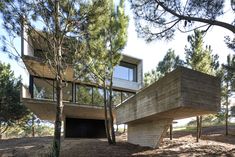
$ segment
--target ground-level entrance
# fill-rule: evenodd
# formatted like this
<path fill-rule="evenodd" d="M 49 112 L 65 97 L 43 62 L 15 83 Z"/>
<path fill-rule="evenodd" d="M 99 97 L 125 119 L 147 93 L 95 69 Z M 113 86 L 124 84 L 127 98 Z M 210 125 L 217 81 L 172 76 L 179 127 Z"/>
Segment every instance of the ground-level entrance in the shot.
<path fill-rule="evenodd" d="M 105 130 L 105 122 L 104 120 L 88 119 L 69 118 L 67 116 L 65 124 L 65 137 L 68 138 L 104 138 L 106 137 Z"/>

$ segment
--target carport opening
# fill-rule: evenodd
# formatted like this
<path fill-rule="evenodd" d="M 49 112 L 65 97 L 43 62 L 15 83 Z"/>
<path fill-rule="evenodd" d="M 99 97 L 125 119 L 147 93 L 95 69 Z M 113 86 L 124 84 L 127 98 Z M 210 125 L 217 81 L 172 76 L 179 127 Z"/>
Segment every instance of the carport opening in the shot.
<path fill-rule="evenodd" d="M 65 129 L 65 137 L 68 138 L 104 138 L 106 137 L 105 128 L 105 122 L 104 120 L 86 119 L 70 118 L 66 118 Z"/>

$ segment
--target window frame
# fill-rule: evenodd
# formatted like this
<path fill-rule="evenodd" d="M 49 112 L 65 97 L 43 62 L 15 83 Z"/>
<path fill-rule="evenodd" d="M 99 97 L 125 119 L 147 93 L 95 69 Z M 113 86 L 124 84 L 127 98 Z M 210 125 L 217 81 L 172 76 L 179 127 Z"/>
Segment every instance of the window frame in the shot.
<path fill-rule="evenodd" d="M 122 61 L 116 66 L 120 66 L 123 67 L 128 68 L 128 75 L 128 79 L 127 79 L 116 77 L 113 78 L 121 79 L 134 82 L 138 82 L 138 77 L 137 73 L 138 69 L 137 67 L 138 65 L 130 63 L 123 61 Z M 129 70 L 132 69 L 133 71 L 133 80 L 130 80 L 130 71 Z"/>

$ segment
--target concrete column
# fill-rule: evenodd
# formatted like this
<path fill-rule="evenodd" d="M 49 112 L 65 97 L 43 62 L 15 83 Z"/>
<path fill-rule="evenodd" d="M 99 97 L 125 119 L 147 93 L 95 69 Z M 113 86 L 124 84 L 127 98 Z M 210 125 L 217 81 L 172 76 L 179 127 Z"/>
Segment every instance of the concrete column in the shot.
<path fill-rule="evenodd" d="M 147 146 L 155 148 L 159 147 L 160 144 L 164 136 L 173 120 L 171 119 L 164 119 L 162 120 L 157 120 L 147 121 L 135 123 L 129 123 L 128 126 L 128 142 L 130 143 L 137 144 L 141 146 Z"/>

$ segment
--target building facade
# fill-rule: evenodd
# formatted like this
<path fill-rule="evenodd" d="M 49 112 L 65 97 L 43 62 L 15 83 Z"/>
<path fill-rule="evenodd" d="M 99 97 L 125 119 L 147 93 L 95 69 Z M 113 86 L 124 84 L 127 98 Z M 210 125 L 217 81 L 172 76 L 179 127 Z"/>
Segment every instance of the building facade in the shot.
<path fill-rule="evenodd" d="M 103 98 L 104 94 L 102 88 L 93 83 L 86 83 L 78 80 L 74 81 L 74 72 L 72 67 L 68 67 L 65 71 L 65 77 L 63 91 L 63 96 L 64 108 L 63 112 L 64 132 L 64 137 L 104 137 L 105 135 L 104 117 Z M 55 120 L 56 107 L 55 80 L 55 76 L 47 62 L 39 55 L 44 51 L 39 45 L 41 39 L 29 37 L 24 33 L 22 35 L 22 57 L 27 70 L 26 72 L 28 79 L 23 80 L 22 93 L 22 102 L 27 107 L 42 120 L 48 120 L 52 121 Z M 123 55 L 123 59 L 121 60 L 120 64 L 115 67 L 113 79 L 113 105 L 117 105 L 123 102 L 127 99 L 132 96 L 142 87 L 143 77 L 142 60 L 125 55 Z M 114 118 L 115 116 L 115 108 L 114 110 Z"/>

